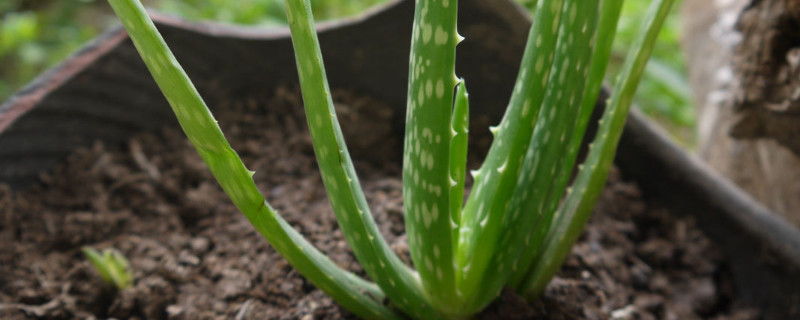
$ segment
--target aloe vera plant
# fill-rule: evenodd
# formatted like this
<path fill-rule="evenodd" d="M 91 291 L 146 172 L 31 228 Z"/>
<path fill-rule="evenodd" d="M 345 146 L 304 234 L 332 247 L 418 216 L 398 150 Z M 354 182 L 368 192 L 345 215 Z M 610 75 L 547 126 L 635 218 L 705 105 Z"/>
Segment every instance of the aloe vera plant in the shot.
<path fill-rule="evenodd" d="M 606 180 L 637 84 L 673 0 L 654 0 L 640 34 L 618 79 L 586 159 L 570 182 L 579 149 L 602 84 L 623 0 L 537 0 L 533 14 L 533 22 L 513 94 L 501 124 L 490 129 L 495 139 L 481 169 L 472 172 L 475 185 L 464 204 L 469 106 L 466 82 L 455 75 L 456 45 L 464 39 L 457 33 L 458 0 L 416 0 L 409 78 L 403 169 L 403 191 L 406 227 L 414 269 L 402 262 L 379 233 L 362 192 L 336 116 L 308 0 L 285 0 L 312 143 L 333 211 L 354 254 L 374 282 L 368 282 L 333 264 L 281 218 L 257 189 L 248 170 L 226 140 L 210 111 L 164 42 L 138 0 L 109 0 L 172 108 L 186 134 L 232 201 L 257 229 L 299 272 L 348 310 L 366 319 L 417 319 L 469 318 L 494 300 L 505 285 L 532 299 L 539 295 L 565 259 L 584 226 Z"/>

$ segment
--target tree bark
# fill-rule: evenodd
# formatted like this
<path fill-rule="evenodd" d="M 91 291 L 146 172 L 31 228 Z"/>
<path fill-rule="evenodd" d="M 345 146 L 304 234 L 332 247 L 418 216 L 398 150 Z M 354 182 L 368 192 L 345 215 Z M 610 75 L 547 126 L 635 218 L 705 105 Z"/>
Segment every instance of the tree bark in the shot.
<path fill-rule="evenodd" d="M 736 73 L 739 79 L 738 96 L 734 102 L 736 121 L 731 129 L 731 134 L 738 138 L 771 138 L 786 146 L 800 157 L 800 0 L 765 0 L 754 1 L 741 13 L 736 29 L 742 34 L 742 40 L 736 51 L 733 61 Z"/>
<path fill-rule="evenodd" d="M 686 52 L 691 84 L 699 118 L 699 154 L 714 167 L 773 210 L 794 224 L 800 227 L 800 127 L 800 18 L 800 0 L 686 0 L 683 7 L 684 31 L 683 44 Z"/>

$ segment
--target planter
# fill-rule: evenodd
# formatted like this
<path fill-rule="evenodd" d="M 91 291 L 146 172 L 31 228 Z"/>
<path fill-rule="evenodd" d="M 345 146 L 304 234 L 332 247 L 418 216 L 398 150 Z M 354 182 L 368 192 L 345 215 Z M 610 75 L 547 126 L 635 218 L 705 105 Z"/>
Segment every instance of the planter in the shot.
<path fill-rule="evenodd" d="M 135 134 L 178 124 L 123 30 L 118 27 L 107 32 L 68 60 L 40 77 L 0 107 L 0 180 L 19 190 L 34 183 L 41 172 L 48 170 L 77 148 L 101 140 L 108 145 L 119 145 Z M 642 117 L 634 113 L 629 120 L 617 157 L 623 176 L 636 182 L 651 201 L 660 203 L 675 212 L 694 217 L 702 228 L 724 252 L 730 265 L 738 294 L 760 308 L 767 319 L 800 318 L 800 232 L 788 226 L 733 186 L 677 147 Z M 288 30 L 268 30 L 203 23 L 188 23 L 169 17 L 154 14 L 154 20 L 178 59 L 213 109 L 227 97 L 246 96 L 256 92 L 270 92 L 286 83 L 297 83 L 297 78 Z M 320 39 L 332 87 L 349 88 L 384 102 L 399 115 L 404 115 L 409 37 L 395 35 L 410 35 L 413 1 L 396 1 L 382 9 L 378 9 L 353 19 L 321 24 Z M 461 1 L 460 31 L 469 39 L 460 46 L 457 73 L 470 80 L 472 112 L 495 120 L 500 118 L 510 94 L 529 24 L 523 12 L 510 1 L 484 0 Z M 403 117 L 396 117 L 392 129 L 401 133 Z"/>

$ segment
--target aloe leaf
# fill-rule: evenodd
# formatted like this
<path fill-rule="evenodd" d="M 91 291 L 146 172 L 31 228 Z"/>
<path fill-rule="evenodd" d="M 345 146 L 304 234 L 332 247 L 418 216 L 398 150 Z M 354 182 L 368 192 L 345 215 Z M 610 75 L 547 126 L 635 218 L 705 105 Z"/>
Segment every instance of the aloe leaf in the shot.
<path fill-rule="evenodd" d="M 661 28 L 674 0 L 654 0 L 645 19 L 645 25 L 638 36 L 625 63 L 609 103 L 600 122 L 600 126 L 588 156 L 558 214 L 552 228 L 546 238 L 542 252 L 531 273 L 522 286 L 523 290 L 531 299 L 539 296 L 568 255 L 573 244 L 579 237 L 602 190 L 615 155 L 617 146 L 636 90 Z"/>
<path fill-rule="evenodd" d="M 530 234 L 537 222 L 543 219 L 543 213 L 550 187 L 562 164 L 561 160 L 575 125 L 575 117 L 580 107 L 590 65 L 597 22 L 598 8 L 597 2 L 580 0 L 566 0 L 563 7 L 555 59 L 539 117 L 525 154 L 521 170 L 515 178 L 517 182 L 505 218 L 502 222 L 502 228 L 505 232 L 491 258 L 492 276 L 486 275 L 481 283 L 482 293 L 476 299 L 476 303 L 487 303 L 500 290 L 510 274 L 518 269 L 517 265 L 524 248 L 530 243 Z"/>
<path fill-rule="evenodd" d="M 416 4 L 409 70 L 408 102 L 405 135 L 403 174 L 403 191 L 406 227 L 412 258 L 421 278 L 426 292 L 433 305 L 449 316 L 457 315 L 462 312 L 456 307 L 460 298 L 456 295 L 455 274 L 453 262 L 452 217 L 450 210 L 451 176 L 450 165 L 451 121 L 454 104 L 454 91 L 457 81 L 455 74 L 455 47 L 461 40 L 456 29 L 458 0 L 418 0 Z"/>
<path fill-rule="evenodd" d="M 505 234 L 501 228 L 520 172 L 525 153 L 540 113 L 545 90 L 551 77 L 551 73 L 564 0 L 543 0 L 538 2 L 516 85 L 504 118 L 498 126 L 491 129 L 495 139 L 484 163 L 478 171 L 473 172 L 474 182 L 472 191 L 463 210 L 459 230 L 459 244 L 457 257 L 459 289 L 465 301 L 473 301 L 477 295 L 484 295 L 485 290 L 481 285 L 485 277 L 497 277 L 496 270 L 489 269 L 491 258 L 499 244 L 499 238 Z M 480 308 L 480 304 L 470 304 L 464 308 Z"/>
<path fill-rule="evenodd" d="M 521 253 L 517 265 L 517 269 L 509 279 L 508 284 L 518 289 L 524 278 L 530 272 L 531 266 L 537 257 L 542 244 L 552 224 L 552 220 L 555 215 L 564 193 L 571 174 L 590 119 L 600 92 L 611 52 L 614 38 L 624 0 L 603 0 L 601 4 L 600 16 L 595 40 L 596 46 L 593 54 L 585 92 L 577 118 L 577 122 L 571 135 L 568 150 L 562 159 L 563 163 L 560 167 L 559 173 L 552 186 L 541 221 L 536 225 L 526 248 Z"/>
<path fill-rule="evenodd" d="M 415 272 L 405 265 L 391 249 L 381 235 L 372 217 L 350 157 L 337 119 L 329 88 L 314 24 L 310 1 L 286 0 L 287 10 L 308 123 L 317 160 L 333 209 L 348 242 L 367 273 L 396 305 L 407 313 L 419 317 L 437 317 L 435 310 L 430 307 Z"/>
<path fill-rule="evenodd" d="M 305 277 L 347 309 L 363 318 L 402 319 L 402 317 L 382 304 L 383 292 L 376 286 L 338 267 L 309 243 L 279 216 L 264 199 L 252 179 L 254 172 L 249 171 L 227 141 L 211 113 L 184 71 L 170 51 L 139 1 L 135 0 L 108 0 L 125 27 L 148 68 L 170 104 L 183 130 L 224 190 L 236 206 L 271 244 L 284 257 Z"/>
<path fill-rule="evenodd" d="M 451 122 L 450 166 L 451 183 L 450 202 L 450 211 L 453 221 L 452 226 L 453 248 L 457 247 L 458 239 L 458 226 L 460 222 L 460 215 L 464 200 L 464 194 L 468 147 L 469 119 L 469 107 L 468 94 L 465 80 L 462 79 L 458 84 Z"/>

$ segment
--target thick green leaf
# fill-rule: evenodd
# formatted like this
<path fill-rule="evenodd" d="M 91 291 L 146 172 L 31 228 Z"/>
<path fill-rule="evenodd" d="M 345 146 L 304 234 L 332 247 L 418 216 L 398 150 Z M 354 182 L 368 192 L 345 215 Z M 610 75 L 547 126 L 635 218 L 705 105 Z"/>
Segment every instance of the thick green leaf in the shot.
<path fill-rule="evenodd" d="M 640 32 L 624 65 L 613 94 L 602 119 L 590 152 L 555 220 L 553 227 L 548 234 L 542 252 L 531 273 L 522 286 L 523 292 L 527 292 L 532 299 L 539 296 L 568 255 L 572 246 L 581 233 L 602 190 L 615 155 L 617 146 L 637 87 L 662 25 L 674 0 L 654 0 L 647 14 L 644 27 Z"/>
<path fill-rule="evenodd" d="M 416 4 L 409 71 L 409 82 L 403 172 L 403 190 L 406 227 L 411 255 L 419 273 L 426 292 L 433 305 L 448 316 L 458 316 L 464 311 L 458 308 L 460 298 L 456 293 L 455 274 L 453 260 L 453 226 L 450 195 L 452 184 L 450 150 L 452 135 L 451 121 L 454 104 L 454 91 L 457 81 L 455 74 L 455 47 L 461 40 L 456 29 L 458 1 L 454 0 L 417 0 Z"/>
<path fill-rule="evenodd" d="M 451 173 L 450 211 L 453 222 L 452 226 L 453 248 L 457 247 L 458 239 L 458 228 L 460 221 L 461 210 L 463 206 L 468 147 L 469 119 L 469 104 L 466 83 L 462 78 L 458 85 L 451 123 L 451 132 L 452 138 L 450 148 L 450 175 Z"/>
<path fill-rule="evenodd" d="M 552 183 L 562 164 L 562 159 L 575 125 L 575 117 L 580 107 L 589 70 L 598 15 L 598 4 L 592 1 L 576 0 L 566 0 L 562 9 L 562 16 L 555 57 L 540 114 L 525 154 L 521 169 L 515 178 L 516 184 L 505 218 L 501 223 L 503 232 L 496 250 L 491 255 L 490 270 L 481 282 L 482 295 L 478 296 L 476 303 L 486 303 L 496 296 L 511 273 L 519 269 L 518 265 L 521 254 L 530 242 L 530 234 L 537 222 L 545 218 L 543 212 Z"/>
<path fill-rule="evenodd" d="M 608 64 L 617 25 L 624 0 L 603 0 L 601 4 L 600 18 L 595 42 L 597 46 L 594 51 L 584 96 L 573 132 L 569 142 L 569 149 L 562 159 L 563 163 L 560 167 L 558 177 L 554 179 L 542 218 L 533 229 L 530 240 L 526 241 L 526 248 L 521 253 L 517 265 L 517 269 L 508 281 L 509 286 L 519 289 L 525 276 L 530 272 L 531 266 L 537 258 L 545 237 L 549 230 L 572 172 L 587 127 L 599 94 Z"/>
<path fill-rule="evenodd" d="M 487 291 L 482 285 L 486 278 L 494 278 L 499 276 L 494 268 L 488 268 L 494 259 L 489 258 L 498 250 L 499 240 L 506 232 L 502 228 L 521 168 L 524 156 L 540 112 L 545 90 L 552 76 L 551 67 L 555 58 L 554 50 L 557 40 L 562 13 L 563 0 L 542 0 L 538 4 L 514 91 L 505 115 L 499 126 L 492 129 L 495 139 L 483 165 L 477 172 L 473 172 L 474 180 L 473 188 L 462 213 L 461 223 L 459 229 L 459 245 L 457 254 L 459 290 L 467 303 L 464 307 L 473 311 L 481 309 L 483 305 L 470 302 L 486 295 Z"/>

